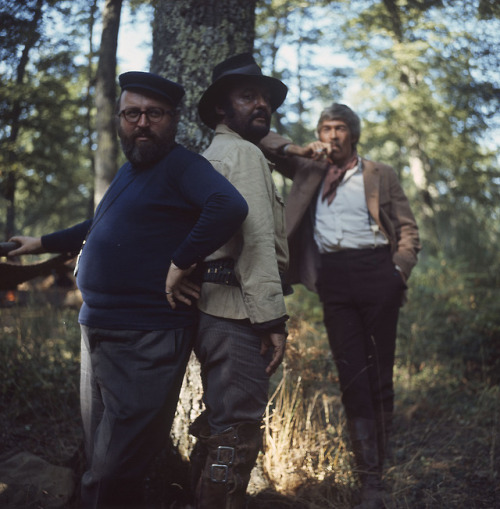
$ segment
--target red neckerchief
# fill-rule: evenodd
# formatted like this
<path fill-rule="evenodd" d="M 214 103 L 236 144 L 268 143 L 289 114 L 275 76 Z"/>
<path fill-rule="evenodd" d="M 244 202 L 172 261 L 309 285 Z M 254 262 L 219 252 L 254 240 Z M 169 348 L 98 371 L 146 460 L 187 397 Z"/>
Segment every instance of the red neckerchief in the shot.
<path fill-rule="evenodd" d="M 350 159 L 342 166 L 338 166 L 333 163 L 330 165 L 325 177 L 323 189 L 322 200 L 328 199 L 328 205 L 330 205 L 335 197 L 337 188 L 344 177 L 346 171 L 355 167 L 358 163 L 358 156 L 356 151 L 354 151 Z"/>

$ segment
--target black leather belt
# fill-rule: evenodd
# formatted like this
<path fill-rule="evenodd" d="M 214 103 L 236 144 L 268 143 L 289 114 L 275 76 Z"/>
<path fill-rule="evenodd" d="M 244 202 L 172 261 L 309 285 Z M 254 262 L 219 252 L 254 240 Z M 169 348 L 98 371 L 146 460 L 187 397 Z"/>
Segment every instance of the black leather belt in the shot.
<path fill-rule="evenodd" d="M 231 286 L 240 287 L 240 283 L 236 277 L 234 267 L 234 260 L 230 258 L 222 258 L 220 259 L 204 262 L 202 266 L 201 278 L 202 282 L 207 282 Z M 285 280 L 284 274 L 280 273 L 281 283 L 284 295 L 289 295 L 293 293 L 293 289 Z"/>
<path fill-rule="evenodd" d="M 207 282 L 239 287 L 240 285 L 234 273 L 234 260 L 230 258 L 223 258 L 217 260 L 209 261 L 203 263 L 202 280 L 203 282 Z"/>
<path fill-rule="evenodd" d="M 380 250 L 390 251 L 391 247 L 388 243 L 387 245 L 383 245 L 365 248 L 347 248 L 329 252 L 325 253 L 320 253 L 320 257 L 324 257 L 327 258 L 331 256 L 342 255 L 349 255 L 359 253 L 372 253 L 375 251 L 382 251 Z"/>

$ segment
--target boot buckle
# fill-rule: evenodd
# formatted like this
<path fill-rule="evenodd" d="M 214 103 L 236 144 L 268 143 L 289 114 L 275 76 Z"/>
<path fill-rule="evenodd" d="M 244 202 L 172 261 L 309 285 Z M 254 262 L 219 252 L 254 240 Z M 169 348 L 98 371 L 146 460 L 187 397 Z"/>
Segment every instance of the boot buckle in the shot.
<path fill-rule="evenodd" d="M 215 483 L 227 483 L 228 479 L 228 471 L 229 469 L 227 465 L 221 464 L 212 464 L 210 470 L 210 480 Z"/>
<path fill-rule="evenodd" d="M 217 450 L 217 457 L 216 459 L 217 463 L 212 464 L 210 470 L 210 480 L 215 483 L 227 483 L 229 474 L 229 467 L 233 465 L 234 459 L 235 451 L 233 447 L 223 446 L 219 446 Z"/>
<path fill-rule="evenodd" d="M 234 461 L 234 457 L 235 451 L 234 447 L 224 446 L 219 446 L 217 450 L 217 462 L 223 464 L 228 465 L 232 465 Z"/>

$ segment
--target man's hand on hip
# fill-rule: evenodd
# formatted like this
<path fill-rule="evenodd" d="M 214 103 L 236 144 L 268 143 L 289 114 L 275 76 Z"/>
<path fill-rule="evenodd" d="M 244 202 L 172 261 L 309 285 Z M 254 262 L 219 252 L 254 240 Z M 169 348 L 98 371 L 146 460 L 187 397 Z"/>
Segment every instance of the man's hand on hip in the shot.
<path fill-rule="evenodd" d="M 175 299 L 188 305 L 192 305 L 192 299 L 198 299 L 200 295 L 201 290 L 199 286 L 186 278 L 196 267 L 195 264 L 187 269 L 181 269 L 172 262 L 169 268 L 167 275 L 165 287 L 165 293 L 168 301 L 173 310 L 176 308 L 176 304 Z"/>

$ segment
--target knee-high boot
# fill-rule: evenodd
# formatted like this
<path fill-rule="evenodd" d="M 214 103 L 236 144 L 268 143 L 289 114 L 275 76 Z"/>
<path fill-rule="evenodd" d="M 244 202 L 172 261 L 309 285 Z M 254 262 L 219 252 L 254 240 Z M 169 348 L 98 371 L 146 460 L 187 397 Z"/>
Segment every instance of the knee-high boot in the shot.
<path fill-rule="evenodd" d="M 200 509 L 245 509 L 245 495 L 251 473 L 262 445 L 262 435 L 259 423 L 241 423 L 220 434 L 208 436 L 198 435 L 198 443 L 195 448 L 197 461 L 205 455 L 205 461 L 203 467 L 199 473 L 195 489 L 195 508 Z"/>
<path fill-rule="evenodd" d="M 191 476 L 190 483 L 191 494 L 194 497 L 196 493 L 197 487 L 204 469 L 208 454 L 208 449 L 206 443 L 210 435 L 210 429 L 207 417 L 206 412 L 202 412 L 189 427 L 189 433 L 197 438 L 195 445 L 190 455 Z"/>
<path fill-rule="evenodd" d="M 349 434 L 351 439 L 352 447 L 355 459 L 357 472 L 361 483 L 361 503 L 354 508 L 356 509 L 379 509 L 385 507 L 383 500 L 384 492 L 381 479 L 377 433 L 376 419 L 354 418 L 347 421 Z"/>

